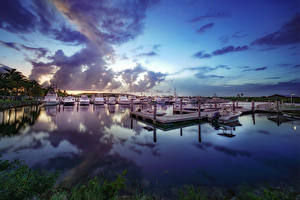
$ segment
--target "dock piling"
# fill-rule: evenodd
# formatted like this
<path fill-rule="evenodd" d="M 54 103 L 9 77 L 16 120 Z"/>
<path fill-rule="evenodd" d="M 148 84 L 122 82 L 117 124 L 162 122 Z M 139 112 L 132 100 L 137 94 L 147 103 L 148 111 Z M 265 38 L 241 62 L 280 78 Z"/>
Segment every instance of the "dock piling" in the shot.
<path fill-rule="evenodd" d="M 198 117 L 200 121 L 201 115 L 201 100 L 202 99 L 198 98 Z"/>
<path fill-rule="evenodd" d="M 252 101 L 252 112 L 254 112 L 255 107 L 255 103 L 253 99 Z"/>
<path fill-rule="evenodd" d="M 133 100 L 132 98 L 130 103 L 131 113 L 133 110 Z"/>
<path fill-rule="evenodd" d="M 156 119 L 157 109 L 157 105 L 155 100 L 154 105 L 153 118 L 153 122 L 156 123 Z"/>
<path fill-rule="evenodd" d="M 182 114 L 183 107 L 182 102 L 182 97 L 180 100 L 180 114 Z"/>
<path fill-rule="evenodd" d="M 235 101 L 233 101 L 233 107 L 232 108 L 234 112 L 235 110 Z"/>

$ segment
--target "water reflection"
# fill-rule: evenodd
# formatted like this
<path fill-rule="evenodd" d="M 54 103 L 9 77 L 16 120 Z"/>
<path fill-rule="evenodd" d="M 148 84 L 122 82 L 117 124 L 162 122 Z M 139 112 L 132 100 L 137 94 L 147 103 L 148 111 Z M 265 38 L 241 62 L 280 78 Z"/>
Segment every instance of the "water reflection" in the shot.
<path fill-rule="evenodd" d="M 238 185 L 242 182 L 252 183 L 271 182 L 291 182 L 299 177 L 299 127 L 299 123 L 295 122 L 282 123 L 279 127 L 264 115 L 260 114 L 241 116 L 239 125 L 230 129 L 236 137 L 223 137 L 219 135 L 223 128 L 218 125 L 213 126 L 206 123 L 181 126 L 176 129 L 172 128 L 165 130 L 160 127 L 152 126 L 146 130 L 150 125 L 130 118 L 130 108 L 126 106 L 113 105 L 91 106 L 32 107 L 6 111 L 1 114 L 1 128 L 0 151 L 4 159 L 24 159 L 31 167 L 62 171 L 61 182 L 66 186 L 87 180 L 95 176 L 110 178 L 126 169 L 131 182 L 131 187 L 141 186 L 148 190 L 166 192 L 184 184 L 230 186 Z M 159 108 L 171 113 L 171 107 L 161 106 Z"/>

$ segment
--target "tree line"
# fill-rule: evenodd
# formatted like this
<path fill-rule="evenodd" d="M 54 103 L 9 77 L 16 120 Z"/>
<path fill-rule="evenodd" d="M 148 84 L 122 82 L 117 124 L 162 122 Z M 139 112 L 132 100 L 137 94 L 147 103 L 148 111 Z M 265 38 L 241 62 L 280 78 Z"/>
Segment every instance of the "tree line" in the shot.
<path fill-rule="evenodd" d="M 47 89 L 43 89 L 41 85 L 36 81 L 34 80 L 30 80 L 20 72 L 15 69 L 4 68 L 2 72 L 0 72 L 0 95 L 2 99 L 19 100 L 23 99 L 27 96 L 29 98 L 35 98 L 35 99 L 42 96 L 46 93 Z"/>

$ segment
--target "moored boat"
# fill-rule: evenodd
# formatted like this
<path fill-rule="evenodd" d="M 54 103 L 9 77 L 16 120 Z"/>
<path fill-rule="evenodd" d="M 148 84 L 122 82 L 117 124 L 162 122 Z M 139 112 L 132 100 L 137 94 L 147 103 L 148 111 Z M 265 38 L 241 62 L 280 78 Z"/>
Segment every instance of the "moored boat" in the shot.
<path fill-rule="evenodd" d="M 104 98 L 102 97 L 95 97 L 94 101 L 94 105 L 103 105 L 105 102 Z"/>
<path fill-rule="evenodd" d="M 58 105 L 59 103 L 58 97 L 56 93 L 54 92 L 48 92 L 46 96 L 45 96 L 43 101 L 46 103 L 44 104 L 48 106 L 53 105 Z"/>
<path fill-rule="evenodd" d="M 120 98 L 119 96 L 118 103 L 118 104 L 125 105 L 129 105 L 130 104 L 130 100 L 125 96 L 121 96 Z"/>
<path fill-rule="evenodd" d="M 68 96 L 64 98 L 63 101 L 63 105 L 66 106 L 73 106 L 75 103 L 75 97 L 71 96 Z"/>
<path fill-rule="evenodd" d="M 114 97 L 109 97 L 108 101 L 107 102 L 108 105 L 115 105 L 116 103 L 116 98 Z"/>
<path fill-rule="evenodd" d="M 220 117 L 218 118 L 218 122 L 221 123 L 231 123 L 237 121 L 238 121 L 238 117 L 243 113 L 240 111 L 222 111 L 224 112 L 220 112 Z"/>
<path fill-rule="evenodd" d="M 82 95 L 79 99 L 79 104 L 82 105 L 89 105 L 90 104 L 90 100 L 86 95 Z"/>

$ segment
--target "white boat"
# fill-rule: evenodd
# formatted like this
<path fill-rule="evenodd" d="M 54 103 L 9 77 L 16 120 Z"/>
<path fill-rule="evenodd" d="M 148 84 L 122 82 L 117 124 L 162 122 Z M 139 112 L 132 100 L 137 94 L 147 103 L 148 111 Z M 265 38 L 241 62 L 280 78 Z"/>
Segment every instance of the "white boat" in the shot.
<path fill-rule="evenodd" d="M 141 102 L 141 100 L 135 97 L 131 97 L 130 100 L 130 104 L 132 99 L 133 103 L 134 104 L 140 104 Z"/>
<path fill-rule="evenodd" d="M 129 105 L 130 104 L 130 100 L 125 96 L 121 96 L 120 98 L 119 96 L 118 103 L 118 104 L 125 105 Z"/>
<path fill-rule="evenodd" d="M 114 97 L 109 97 L 107 104 L 111 105 L 115 105 L 116 103 L 116 98 Z"/>
<path fill-rule="evenodd" d="M 104 98 L 102 97 L 95 97 L 94 101 L 94 105 L 103 105 L 105 102 Z"/>
<path fill-rule="evenodd" d="M 82 105 L 89 105 L 90 104 L 90 100 L 86 95 L 82 95 L 79 99 L 79 104 Z"/>
<path fill-rule="evenodd" d="M 157 104 L 165 104 L 166 100 L 165 98 L 157 97 L 156 96 L 155 101 Z"/>
<path fill-rule="evenodd" d="M 218 120 L 219 123 L 231 123 L 237 121 L 238 121 L 238 117 L 243 113 L 240 111 L 222 111 L 221 113 L 220 111 L 220 116 Z"/>
<path fill-rule="evenodd" d="M 67 96 L 69 97 L 65 97 L 63 100 L 64 107 L 65 106 L 73 106 L 75 103 L 75 97 L 71 96 Z"/>
<path fill-rule="evenodd" d="M 59 103 L 58 97 L 56 93 L 54 92 L 48 92 L 46 96 L 45 96 L 43 101 L 45 102 L 45 105 L 58 105 Z"/>

